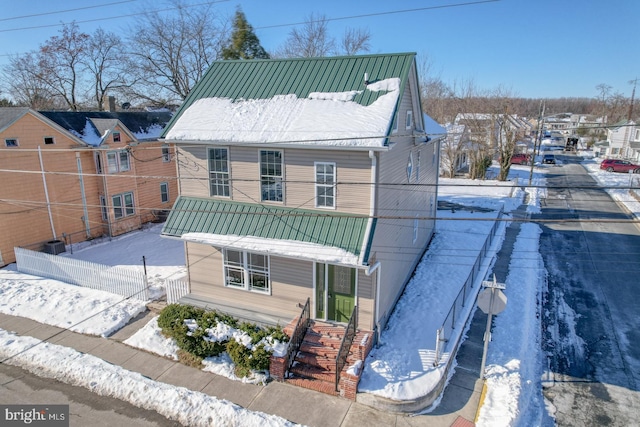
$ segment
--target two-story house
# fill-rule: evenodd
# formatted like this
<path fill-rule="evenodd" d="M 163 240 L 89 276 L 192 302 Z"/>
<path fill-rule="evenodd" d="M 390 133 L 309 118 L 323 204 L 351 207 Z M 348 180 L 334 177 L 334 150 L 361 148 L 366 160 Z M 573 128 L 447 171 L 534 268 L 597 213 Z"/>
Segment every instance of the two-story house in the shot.
<path fill-rule="evenodd" d="M 56 242 L 52 253 L 58 253 L 61 243 L 74 243 L 104 235 L 114 236 L 139 227 L 170 208 L 177 196 L 176 171 L 173 148 L 156 141 L 163 127 L 170 118 L 170 114 L 85 112 L 39 112 L 26 108 L 0 108 L 0 175 L 3 183 L 0 192 L 0 266 L 16 261 L 12 248 L 20 246 L 35 250 L 47 249 L 47 243 Z"/>
<path fill-rule="evenodd" d="M 300 313 L 300 306 L 310 299 L 312 318 L 345 323 L 357 308 L 359 328 L 381 331 L 432 237 L 435 225 L 439 146 L 425 136 L 414 53 L 341 57 L 227 61 L 215 62 L 166 127 L 162 138 L 176 147 L 180 193 L 163 229 L 163 235 L 185 240 L 190 292 L 181 302 L 234 313 L 253 320 L 285 324 Z"/>
<path fill-rule="evenodd" d="M 604 155 L 609 157 L 616 158 L 626 159 L 634 161 L 640 161 L 640 130 L 635 121 L 623 120 L 607 129 L 607 137 L 608 147 Z"/>
<path fill-rule="evenodd" d="M 42 111 L 40 113 L 80 138 L 91 148 L 95 166 L 91 168 L 91 173 L 97 176 L 97 191 L 101 213 L 101 220 L 105 228 L 105 234 L 115 236 L 140 228 L 142 224 L 164 216 L 163 211 L 168 211 L 177 197 L 176 169 L 173 148 L 157 140 L 171 116 L 169 111 L 151 112 L 54 112 Z"/>

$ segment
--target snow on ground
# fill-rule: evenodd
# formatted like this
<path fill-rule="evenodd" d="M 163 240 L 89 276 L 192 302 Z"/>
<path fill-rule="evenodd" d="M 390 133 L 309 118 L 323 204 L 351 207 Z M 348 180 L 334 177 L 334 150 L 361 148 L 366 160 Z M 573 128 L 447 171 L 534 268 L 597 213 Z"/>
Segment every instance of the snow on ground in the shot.
<path fill-rule="evenodd" d="M 431 311 L 448 312 L 454 282 L 459 287 L 460 271 L 468 271 L 467 260 L 473 258 L 478 243 L 492 222 L 481 220 L 491 216 L 491 212 L 480 212 L 482 208 L 497 209 L 502 205 L 505 212 L 511 212 L 523 199 L 526 191 L 529 212 L 539 212 L 538 200 L 545 197 L 544 178 L 545 166 L 536 166 L 531 187 L 527 187 L 530 168 L 513 165 L 510 175 L 512 182 L 453 180 L 440 179 L 440 200 L 472 206 L 479 210 L 440 210 L 435 240 L 427 255 L 430 271 L 422 264 L 407 289 L 414 299 L 412 304 L 401 302 L 382 337 L 382 344 L 367 361 L 360 391 L 368 390 L 396 398 L 407 397 L 433 383 L 429 375 L 417 375 L 415 370 L 429 373 L 429 353 L 435 345 L 435 331 L 439 322 L 430 316 Z M 539 227 L 534 224 L 523 224 L 515 244 L 505 291 L 509 299 L 506 310 L 497 317 L 487 361 L 487 393 L 478 424 L 482 426 L 508 425 L 515 426 L 540 425 L 545 419 L 540 383 L 539 338 L 530 340 L 539 326 L 535 313 L 535 302 L 546 273 L 538 252 Z M 139 406 L 156 410 L 166 416 L 195 426 L 215 422 L 228 425 L 290 425 L 285 420 L 249 411 L 208 396 L 153 381 L 74 350 L 45 343 L 23 352 L 38 341 L 28 337 L 22 337 L 0 330 L 0 356 L 29 370 L 61 379 L 67 377 L 74 383 L 99 393 L 110 393 Z M 64 307 L 67 320 L 76 323 L 94 313 L 85 307 L 120 306 L 109 298 L 113 295 L 21 274 L 6 268 L 0 271 L 0 311 L 26 317 L 37 311 L 42 314 L 38 321 L 49 323 L 58 321 L 56 315 L 65 299 L 74 300 L 73 304 Z M 110 265 L 126 265 L 142 269 L 141 258 L 146 255 L 148 272 L 159 279 L 184 275 L 183 242 L 159 238 L 160 225 L 100 243 L 74 245 L 74 253 L 64 255 Z M 152 323 L 129 344 L 173 358 L 175 349 L 158 335 L 158 329 Z M 120 308 L 112 314 L 114 325 L 105 325 L 103 316 L 95 316 L 80 324 L 86 333 L 107 335 L 109 330 L 125 323 L 133 312 Z M 585 166 L 603 186 L 612 186 L 631 178 L 625 174 L 613 174 L 599 171 L 596 160 L 584 159 Z M 401 324 L 407 322 L 435 325 L 420 336 L 400 332 Z M 628 209 L 640 217 L 640 211 L 634 199 L 624 199 Z M 224 374 L 226 361 L 218 361 L 210 370 Z M 26 301 L 37 301 L 39 310 L 26 309 Z M 199 415 L 214 413 L 220 418 L 203 420 Z M 51 291 L 48 297 L 38 300 L 38 293 Z M 514 336 L 528 337 L 524 342 L 513 340 Z M 408 357 L 400 357 L 403 348 Z M 186 402 L 178 407 L 175 402 Z"/>
<path fill-rule="evenodd" d="M 248 410 L 225 400 L 217 399 L 206 394 L 152 380 L 138 373 L 129 371 L 88 354 L 81 353 L 73 349 L 48 343 L 29 337 L 19 336 L 0 329 L 0 356 L 4 363 L 20 366 L 39 376 L 51 378 L 76 386 L 84 387 L 96 394 L 118 398 L 142 408 L 153 410 L 168 418 L 189 426 L 226 426 L 259 427 L 267 426 L 280 427 L 296 425 L 280 417 Z"/>

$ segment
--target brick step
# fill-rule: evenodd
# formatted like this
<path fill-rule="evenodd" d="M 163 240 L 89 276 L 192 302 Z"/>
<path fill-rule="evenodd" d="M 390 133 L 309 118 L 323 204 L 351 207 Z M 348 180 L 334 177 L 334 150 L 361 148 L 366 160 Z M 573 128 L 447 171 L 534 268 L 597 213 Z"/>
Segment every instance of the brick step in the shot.
<path fill-rule="evenodd" d="M 332 357 L 328 357 L 321 355 L 309 352 L 299 351 L 294 360 L 299 363 L 313 366 L 318 367 L 329 370 L 335 367 L 336 359 L 335 355 Z M 332 370 L 335 371 L 335 369 Z"/>
<path fill-rule="evenodd" d="M 313 354 L 324 357 L 331 358 L 336 358 L 339 350 L 338 348 L 324 346 L 313 343 L 303 342 L 300 347 L 299 351 Z"/>
<path fill-rule="evenodd" d="M 336 326 L 322 323 L 314 322 L 308 330 L 307 334 L 312 334 L 331 337 L 336 338 L 341 340 L 345 333 L 345 328 L 340 326 Z"/>
<path fill-rule="evenodd" d="M 324 368 L 295 362 L 289 371 L 295 377 L 300 377 L 309 379 L 313 379 L 330 382 L 335 382 L 335 364 L 333 369 Z"/>
<path fill-rule="evenodd" d="M 296 386 L 320 392 L 330 395 L 334 396 L 338 396 L 339 392 L 335 391 L 335 385 L 333 381 L 332 382 L 305 378 L 294 377 L 285 379 L 285 382 Z"/>
<path fill-rule="evenodd" d="M 306 333 L 303 343 L 306 343 L 310 345 L 314 345 L 327 347 L 332 348 L 339 349 L 342 341 L 340 339 L 332 337 L 318 335 L 310 333 Z"/>

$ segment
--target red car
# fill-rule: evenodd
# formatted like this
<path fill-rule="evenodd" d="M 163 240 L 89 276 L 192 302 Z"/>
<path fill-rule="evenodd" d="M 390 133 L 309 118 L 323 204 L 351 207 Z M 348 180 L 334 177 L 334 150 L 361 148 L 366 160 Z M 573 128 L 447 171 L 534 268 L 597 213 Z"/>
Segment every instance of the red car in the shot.
<path fill-rule="evenodd" d="M 511 164 L 518 164 L 522 165 L 530 163 L 530 159 L 529 155 L 525 154 L 514 154 L 511 158 Z"/>
<path fill-rule="evenodd" d="M 613 159 L 604 159 L 600 165 L 600 168 L 609 172 L 618 172 L 629 173 L 630 170 L 634 173 L 640 173 L 640 165 L 637 165 L 625 160 Z"/>

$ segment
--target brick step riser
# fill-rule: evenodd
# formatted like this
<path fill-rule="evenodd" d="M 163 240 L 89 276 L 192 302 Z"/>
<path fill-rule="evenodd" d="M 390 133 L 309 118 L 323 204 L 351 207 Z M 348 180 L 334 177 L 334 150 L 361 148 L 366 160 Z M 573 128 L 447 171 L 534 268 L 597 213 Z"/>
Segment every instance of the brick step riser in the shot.
<path fill-rule="evenodd" d="M 332 347 L 321 346 L 312 344 L 311 345 L 303 343 L 300 348 L 299 351 L 313 354 L 320 355 L 327 357 L 336 357 L 338 353 L 339 349 Z"/>
<path fill-rule="evenodd" d="M 327 370 L 335 371 L 335 358 L 318 357 L 314 355 L 310 354 L 303 354 L 297 356 L 295 360 L 300 364 L 318 367 Z"/>
<path fill-rule="evenodd" d="M 288 383 L 296 386 L 334 396 L 338 396 L 340 393 L 335 391 L 335 385 L 333 382 L 314 380 L 310 380 L 299 378 L 291 378 L 284 381 Z"/>
<path fill-rule="evenodd" d="M 306 379 L 312 379 L 322 381 L 332 382 L 335 381 L 335 372 L 323 370 L 319 368 L 309 369 L 308 365 L 304 367 L 295 366 L 290 369 L 290 373 L 295 377 L 300 377 Z"/>

